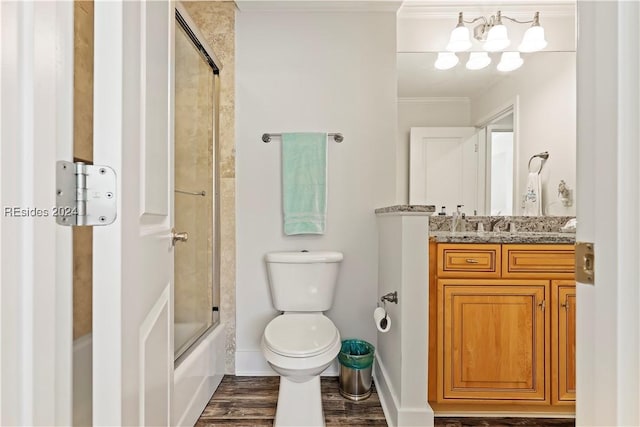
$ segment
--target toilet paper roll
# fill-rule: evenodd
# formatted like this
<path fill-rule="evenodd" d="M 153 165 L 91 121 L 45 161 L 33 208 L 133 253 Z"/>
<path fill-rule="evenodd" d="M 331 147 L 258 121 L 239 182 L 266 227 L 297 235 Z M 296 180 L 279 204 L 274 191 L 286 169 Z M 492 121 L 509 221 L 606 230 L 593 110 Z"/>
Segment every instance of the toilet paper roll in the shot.
<path fill-rule="evenodd" d="M 389 331 L 391 323 L 391 319 L 385 309 L 381 307 L 377 307 L 374 311 L 373 316 L 376 326 L 379 331 L 384 333 Z"/>

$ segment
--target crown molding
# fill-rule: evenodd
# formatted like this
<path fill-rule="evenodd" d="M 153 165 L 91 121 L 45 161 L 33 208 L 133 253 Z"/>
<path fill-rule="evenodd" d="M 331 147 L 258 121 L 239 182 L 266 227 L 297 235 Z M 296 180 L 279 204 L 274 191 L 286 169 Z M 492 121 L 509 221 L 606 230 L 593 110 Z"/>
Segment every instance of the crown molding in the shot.
<path fill-rule="evenodd" d="M 429 104 L 452 103 L 459 103 L 470 104 L 471 100 L 469 97 L 398 97 L 398 103 L 413 104 Z"/>
<path fill-rule="evenodd" d="M 236 6 L 242 12 L 392 12 L 396 13 L 403 3 L 402 0 L 236 0 Z"/>
<path fill-rule="evenodd" d="M 475 16 L 485 16 L 494 14 L 499 10 L 505 15 L 518 19 L 526 20 L 532 18 L 533 12 L 539 11 L 542 19 L 549 17 L 576 17 L 576 1 L 540 0 L 536 1 L 514 0 L 507 2 L 482 3 L 468 0 L 456 1 L 454 6 L 451 2 L 424 0 L 405 0 L 398 12 L 398 17 L 405 18 L 438 19 L 449 18 L 455 20 L 459 11 Z"/>

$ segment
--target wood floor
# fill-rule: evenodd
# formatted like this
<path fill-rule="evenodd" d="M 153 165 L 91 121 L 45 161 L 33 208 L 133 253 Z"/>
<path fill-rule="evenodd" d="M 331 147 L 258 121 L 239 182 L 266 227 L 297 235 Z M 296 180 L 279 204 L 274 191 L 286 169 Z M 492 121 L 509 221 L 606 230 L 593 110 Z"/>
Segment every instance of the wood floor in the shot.
<path fill-rule="evenodd" d="M 275 414 L 279 383 L 279 377 L 249 377 L 225 376 L 209 403 L 201 415 L 196 425 L 198 427 L 229 426 L 237 427 L 272 426 Z M 374 386 L 371 397 L 358 403 L 345 399 L 339 394 L 337 377 L 323 377 L 321 381 L 324 414 L 327 427 L 338 426 L 369 426 L 373 427 L 387 426 L 380 402 Z M 541 427 L 575 427 L 575 422 L 571 419 L 494 418 L 462 418 L 436 417 L 435 427 L 512 427 L 516 426 Z"/>
<path fill-rule="evenodd" d="M 279 377 L 249 377 L 225 376 L 197 423 L 196 427 L 231 426 L 237 427 L 244 426 L 272 426 L 275 414 L 279 383 Z M 336 426 L 387 426 L 380 402 L 374 386 L 372 395 L 366 400 L 355 402 L 346 399 L 339 395 L 338 377 L 322 377 L 321 382 L 324 414 L 327 427 Z"/>

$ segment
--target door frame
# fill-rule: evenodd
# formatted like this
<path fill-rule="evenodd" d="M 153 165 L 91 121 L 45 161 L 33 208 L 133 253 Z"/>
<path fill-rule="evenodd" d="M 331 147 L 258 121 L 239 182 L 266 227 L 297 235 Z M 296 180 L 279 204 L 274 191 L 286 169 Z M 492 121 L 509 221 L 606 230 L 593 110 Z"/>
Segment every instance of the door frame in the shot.
<path fill-rule="evenodd" d="M 73 2 L 0 2 L 0 36 L 2 101 L 0 108 L 1 136 L 1 176 L 3 214 L 0 220 L 0 232 L 2 264 L 0 270 L 2 285 L 0 289 L 1 315 L 0 373 L 2 388 L 0 392 L 0 425 L 72 425 L 72 228 L 56 225 L 53 209 L 56 202 L 55 176 L 56 160 L 73 160 Z M 40 209 L 48 213 L 13 218 L 4 214 L 4 206 Z"/>
<path fill-rule="evenodd" d="M 577 92 L 577 180 L 576 199 L 578 223 L 576 240 L 595 243 L 595 286 L 577 282 L 577 425 L 640 425 L 640 330 L 640 291 L 638 286 L 640 250 L 640 229 L 637 218 L 640 207 L 639 141 L 640 87 L 637 76 L 640 72 L 640 54 L 638 49 L 640 14 L 640 3 L 634 2 L 578 1 Z"/>
<path fill-rule="evenodd" d="M 513 114 L 512 128 L 514 149 L 513 150 L 513 174 L 514 178 L 513 183 L 513 199 L 512 214 L 515 215 L 519 209 L 518 196 L 521 192 L 519 181 L 517 178 L 520 173 L 519 157 L 520 153 L 519 144 L 519 95 L 516 96 L 499 106 L 488 114 L 483 117 L 473 125 L 480 129 L 485 127 L 485 132 L 480 132 L 479 145 L 479 153 L 484 161 L 479 170 L 478 177 L 478 181 L 482 183 L 484 195 L 483 208 L 487 216 L 490 215 L 489 209 L 486 208 L 490 206 L 490 198 L 486 189 L 490 187 L 490 178 L 487 174 L 486 164 L 489 160 L 490 151 L 488 148 L 488 141 L 486 135 L 486 129 L 490 126 L 492 122 L 500 119 L 509 114 Z"/>

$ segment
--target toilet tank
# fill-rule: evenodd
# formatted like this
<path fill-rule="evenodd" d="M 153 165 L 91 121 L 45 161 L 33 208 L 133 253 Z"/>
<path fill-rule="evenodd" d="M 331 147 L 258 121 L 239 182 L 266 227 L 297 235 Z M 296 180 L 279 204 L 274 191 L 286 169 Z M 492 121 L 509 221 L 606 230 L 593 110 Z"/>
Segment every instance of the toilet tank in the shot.
<path fill-rule="evenodd" d="M 332 306 L 340 263 L 343 258 L 343 254 L 339 252 L 320 251 L 312 252 L 275 252 L 269 253 L 265 256 L 272 299 L 275 308 L 280 311 L 311 311 L 316 312 L 329 310 Z"/>

